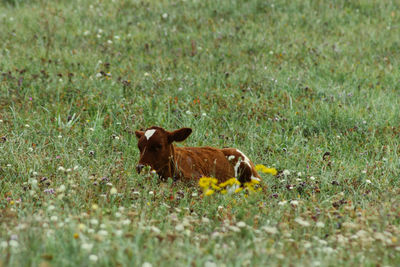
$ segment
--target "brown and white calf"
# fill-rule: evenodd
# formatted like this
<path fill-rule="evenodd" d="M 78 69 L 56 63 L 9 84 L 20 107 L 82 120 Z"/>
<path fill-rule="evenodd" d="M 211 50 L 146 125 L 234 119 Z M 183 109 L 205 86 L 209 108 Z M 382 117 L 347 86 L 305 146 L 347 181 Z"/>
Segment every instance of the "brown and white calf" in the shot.
<path fill-rule="evenodd" d="M 172 143 L 184 141 L 192 132 L 191 128 L 182 128 L 171 132 L 159 127 L 153 126 L 144 131 L 136 131 L 135 133 L 138 140 L 138 147 L 140 151 L 140 159 L 137 166 L 138 174 L 146 166 L 150 166 L 162 178 L 166 178 L 170 177 L 174 179 L 187 180 L 199 179 L 204 176 L 217 178 L 219 182 L 223 182 L 235 176 L 241 183 L 252 181 L 252 179 L 260 180 L 260 177 L 256 171 L 254 165 L 247 156 L 237 149 L 231 148 L 225 148 L 221 149 L 210 147 L 177 147 Z"/>

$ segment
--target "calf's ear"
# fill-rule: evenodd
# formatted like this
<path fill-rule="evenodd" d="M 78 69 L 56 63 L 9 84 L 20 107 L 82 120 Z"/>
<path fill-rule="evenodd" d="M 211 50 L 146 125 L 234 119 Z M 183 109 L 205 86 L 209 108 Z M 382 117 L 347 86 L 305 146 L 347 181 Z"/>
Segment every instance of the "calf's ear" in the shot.
<path fill-rule="evenodd" d="M 192 133 L 192 129 L 190 128 L 182 128 L 168 133 L 168 142 L 171 143 L 175 141 L 175 142 L 179 142 L 183 141 Z"/>
<path fill-rule="evenodd" d="M 144 132 L 142 131 L 135 131 L 135 134 L 138 140 L 139 139 L 144 135 Z"/>

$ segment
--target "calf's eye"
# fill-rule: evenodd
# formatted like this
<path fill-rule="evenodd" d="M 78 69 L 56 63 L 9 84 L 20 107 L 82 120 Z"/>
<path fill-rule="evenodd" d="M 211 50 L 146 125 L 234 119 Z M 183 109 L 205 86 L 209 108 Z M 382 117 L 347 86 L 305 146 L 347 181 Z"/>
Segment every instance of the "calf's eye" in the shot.
<path fill-rule="evenodd" d="M 161 145 L 155 145 L 151 147 L 151 150 L 155 151 L 159 151 L 161 149 Z"/>

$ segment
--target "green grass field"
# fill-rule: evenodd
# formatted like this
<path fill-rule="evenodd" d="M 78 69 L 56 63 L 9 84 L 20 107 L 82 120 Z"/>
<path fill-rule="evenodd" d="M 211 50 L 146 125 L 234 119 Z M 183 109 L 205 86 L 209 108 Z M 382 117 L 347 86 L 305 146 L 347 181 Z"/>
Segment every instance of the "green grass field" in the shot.
<path fill-rule="evenodd" d="M 400 2 L 387 0 L 321 1 L 302 0 L 280 1 L 188 1 L 95 1 L 73 0 L 44 1 L 3 0 L 0 7 L 0 266 L 204 266 L 400 266 L 400 71 Z M 282 173 L 277 176 L 263 175 L 263 191 L 259 193 L 203 196 L 199 187 L 170 181 L 160 182 L 153 174 L 137 175 L 135 168 L 139 156 L 134 130 L 157 125 L 170 130 L 192 126 L 193 134 L 181 145 L 194 146 L 236 147 L 246 153 L 254 163 L 276 168 Z"/>

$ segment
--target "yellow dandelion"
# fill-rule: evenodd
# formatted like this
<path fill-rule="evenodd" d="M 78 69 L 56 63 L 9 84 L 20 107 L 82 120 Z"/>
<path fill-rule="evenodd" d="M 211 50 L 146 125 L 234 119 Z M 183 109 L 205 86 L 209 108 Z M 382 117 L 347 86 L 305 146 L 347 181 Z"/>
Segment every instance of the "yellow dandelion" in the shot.
<path fill-rule="evenodd" d="M 230 178 L 230 179 L 224 182 L 219 185 L 220 187 L 224 187 L 231 186 L 235 184 L 240 185 L 240 182 L 235 178 Z"/>
<path fill-rule="evenodd" d="M 238 187 L 234 192 L 234 193 L 238 193 L 242 191 L 244 189 L 242 187 Z"/>
<path fill-rule="evenodd" d="M 259 164 L 255 166 L 256 171 L 260 171 L 264 173 L 275 175 L 277 175 L 277 170 L 274 168 L 268 168 L 265 166 L 261 164 Z"/>
<path fill-rule="evenodd" d="M 212 195 L 215 191 L 211 189 L 208 189 L 205 193 L 206 196 L 208 196 Z"/>
<path fill-rule="evenodd" d="M 199 182 L 199 186 L 203 188 L 206 188 L 214 184 L 217 184 L 218 180 L 216 178 L 208 177 L 203 177 L 201 178 L 200 178 Z"/>
<path fill-rule="evenodd" d="M 211 184 L 211 188 L 215 190 L 221 190 L 221 187 L 214 184 Z"/>

